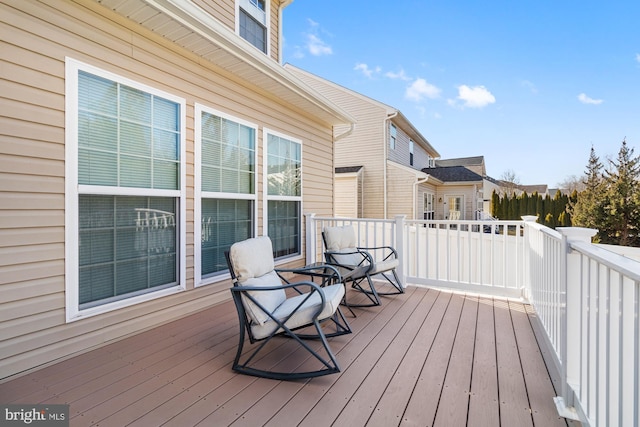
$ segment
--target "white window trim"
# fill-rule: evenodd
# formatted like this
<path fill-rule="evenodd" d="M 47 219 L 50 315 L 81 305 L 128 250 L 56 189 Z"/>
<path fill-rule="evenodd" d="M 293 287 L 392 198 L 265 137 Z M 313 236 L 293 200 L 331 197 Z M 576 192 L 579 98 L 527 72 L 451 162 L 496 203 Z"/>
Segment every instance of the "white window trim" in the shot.
<path fill-rule="evenodd" d="M 258 147 L 258 125 L 214 109 L 198 103 L 195 103 L 195 170 L 194 177 L 195 181 L 194 186 L 194 243 L 195 247 L 194 256 L 194 277 L 195 287 L 206 285 L 231 278 L 229 273 L 221 273 L 212 277 L 202 278 L 201 270 L 202 264 L 202 243 L 201 239 L 202 227 L 201 221 L 202 215 L 202 197 L 221 199 L 233 199 L 254 200 L 254 210 L 253 214 L 254 220 L 253 231 L 253 235 L 257 237 L 258 227 L 257 215 L 258 213 L 258 199 L 257 195 L 258 191 L 257 183 L 258 171 L 257 159 Z M 254 176 L 254 195 L 249 194 L 218 192 L 208 192 L 202 191 L 201 179 L 202 175 L 202 169 L 201 165 L 202 155 L 202 144 L 200 143 L 202 136 L 201 121 L 203 112 L 218 116 L 255 129 L 254 154 L 254 163 L 255 167 Z"/>
<path fill-rule="evenodd" d="M 303 251 L 304 218 L 303 211 L 304 213 L 303 202 L 304 160 L 303 145 L 301 140 L 280 132 L 274 131 L 267 128 L 263 128 L 263 133 L 262 137 L 263 143 L 263 187 L 262 191 L 263 197 L 262 205 L 263 211 L 263 221 L 262 226 L 264 235 L 268 235 L 268 200 L 293 201 L 300 201 L 300 241 L 299 239 L 300 254 L 291 255 L 276 260 L 274 264 L 278 265 L 295 260 L 302 259 L 306 256 Z M 272 135 L 290 140 L 291 141 L 300 144 L 300 169 L 300 196 L 269 196 L 268 193 L 268 135 Z"/>
<path fill-rule="evenodd" d="M 247 0 L 235 0 L 235 31 L 238 36 L 242 38 L 240 35 L 240 8 L 244 5 L 249 5 L 242 8 L 259 22 L 265 26 L 266 32 L 266 50 L 265 55 L 270 56 L 271 54 L 271 40 L 270 17 L 270 4 L 271 0 L 265 0 L 264 22 L 261 22 L 262 20 L 260 16 L 254 13 L 253 9 L 257 9 Z"/>
<path fill-rule="evenodd" d="M 397 141 L 397 126 L 396 126 L 392 123 L 390 124 L 389 133 L 389 146 L 391 150 L 395 150 L 396 149 Z"/>
<path fill-rule="evenodd" d="M 186 282 L 186 103 L 184 99 L 91 65 L 66 57 L 65 64 L 65 275 L 66 322 L 72 322 L 184 291 Z M 78 71 L 84 71 L 146 92 L 172 101 L 180 105 L 180 190 L 137 189 L 133 188 L 78 185 Z M 79 195 L 86 192 L 96 194 L 121 195 L 156 196 L 173 197 L 179 200 L 178 243 L 179 283 L 174 286 L 90 308 L 79 310 L 79 208 L 78 201 Z"/>

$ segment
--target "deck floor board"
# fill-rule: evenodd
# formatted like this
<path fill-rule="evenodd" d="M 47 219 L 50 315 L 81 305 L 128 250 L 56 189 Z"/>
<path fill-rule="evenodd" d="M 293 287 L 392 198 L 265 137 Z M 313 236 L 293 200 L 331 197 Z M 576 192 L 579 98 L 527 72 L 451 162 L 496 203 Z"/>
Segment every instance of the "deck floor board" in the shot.
<path fill-rule="evenodd" d="M 338 425 L 361 426 L 425 425 L 552 426 L 568 425 L 556 415 L 553 398 L 556 394 L 538 344 L 532 309 L 524 303 L 409 286 L 405 294 L 385 297 L 381 307 L 354 308 L 357 318 L 344 310 L 354 333 L 328 339 L 341 367 L 341 373 L 307 380 L 276 381 L 235 374 L 230 368 L 237 348 L 239 328 L 233 303 L 229 301 L 187 317 L 124 339 L 0 384 L 0 401 L 18 403 L 70 403 L 70 426 L 205 426 L 214 425 L 325 426 Z M 313 367 L 317 362 L 290 340 L 279 338 L 269 343 L 260 363 L 285 371 Z M 356 302 L 363 296 L 350 289 L 349 301 Z"/>

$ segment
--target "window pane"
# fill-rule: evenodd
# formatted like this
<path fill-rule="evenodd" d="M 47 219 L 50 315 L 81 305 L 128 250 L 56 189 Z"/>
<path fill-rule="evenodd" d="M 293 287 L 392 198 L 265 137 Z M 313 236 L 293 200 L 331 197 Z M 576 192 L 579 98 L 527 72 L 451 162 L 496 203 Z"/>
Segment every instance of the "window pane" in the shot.
<path fill-rule="evenodd" d="M 249 42 L 264 53 L 266 53 L 266 28 L 241 8 L 240 11 L 240 36 Z"/>
<path fill-rule="evenodd" d="M 178 174 L 179 170 L 179 166 L 178 162 L 171 162 L 155 161 L 153 167 L 153 180 L 154 184 L 153 187 L 157 189 L 174 189 L 178 187 L 179 178 Z"/>
<path fill-rule="evenodd" d="M 120 172 L 120 186 L 127 187 L 134 187 L 151 188 L 151 166 L 148 160 L 144 158 L 121 155 L 120 160 L 121 171 Z"/>
<path fill-rule="evenodd" d="M 79 184 L 170 189 L 175 190 L 179 189 L 180 105 L 172 101 L 80 71 L 79 80 L 78 142 L 79 146 Z M 154 159 L 173 160 L 172 164 L 154 164 Z M 165 172 L 169 176 L 161 176 Z"/>
<path fill-rule="evenodd" d="M 282 257 L 288 255 L 292 255 L 301 253 L 300 242 L 300 223 L 301 219 L 300 212 L 300 202 L 296 201 L 268 201 L 268 234 L 273 243 L 275 257 Z"/>
<path fill-rule="evenodd" d="M 80 148 L 78 152 L 79 161 L 78 180 L 78 184 L 86 184 L 97 185 L 114 186 L 118 186 L 117 177 L 117 154 L 113 153 L 98 151 L 94 151 Z"/>
<path fill-rule="evenodd" d="M 149 158 L 151 155 L 151 128 L 148 126 L 129 122 L 121 121 L 120 126 L 120 153 L 133 154 L 143 156 Z"/>
<path fill-rule="evenodd" d="M 169 130 L 177 133 L 180 129 L 180 121 L 179 112 L 175 107 L 175 103 L 155 96 L 153 99 L 154 110 L 153 111 L 154 115 L 153 124 L 155 128 Z"/>
<path fill-rule="evenodd" d="M 203 112 L 202 117 L 202 139 L 201 143 L 202 151 L 201 162 L 202 180 L 201 184 L 203 191 L 249 194 L 254 194 L 255 130 L 247 126 Z"/>
<path fill-rule="evenodd" d="M 167 287 L 177 284 L 177 254 L 176 199 L 170 198 L 79 195 L 79 235 L 80 277 L 79 292 L 81 305 L 92 306 L 128 297 L 133 293 L 149 292 L 160 287 Z"/>
<path fill-rule="evenodd" d="M 271 135 L 268 135 L 268 162 L 267 191 L 268 195 L 296 196 L 298 198 L 301 194 L 301 164 L 300 160 L 301 156 L 301 148 L 299 143 Z"/>
<path fill-rule="evenodd" d="M 79 90 L 78 97 L 79 109 L 82 111 L 90 111 L 113 117 L 117 116 L 117 83 L 83 72 L 79 72 Z"/>
<path fill-rule="evenodd" d="M 252 237 L 253 233 L 253 201 L 245 200 L 203 199 L 202 203 L 201 262 L 201 272 L 202 276 L 210 275 L 222 271 L 226 271 L 227 267 L 224 252 L 228 250 L 233 243 Z"/>
<path fill-rule="evenodd" d="M 120 85 L 120 117 L 150 125 L 151 123 L 151 95 L 142 91 L 124 85 Z"/>

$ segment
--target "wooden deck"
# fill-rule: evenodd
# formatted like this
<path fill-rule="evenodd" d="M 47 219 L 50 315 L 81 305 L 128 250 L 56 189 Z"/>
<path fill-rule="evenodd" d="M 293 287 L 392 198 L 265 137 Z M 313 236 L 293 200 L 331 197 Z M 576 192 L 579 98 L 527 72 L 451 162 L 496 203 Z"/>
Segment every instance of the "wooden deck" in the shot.
<path fill-rule="evenodd" d="M 404 295 L 385 298 L 382 307 L 355 309 L 357 318 L 347 315 L 353 334 L 329 339 L 342 369 L 341 373 L 303 381 L 283 382 L 234 374 L 230 368 L 237 344 L 238 322 L 232 301 L 42 369 L 0 385 L 0 403 L 70 403 L 71 426 L 226 426 L 292 426 L 392 426 L 396 425 L 443 426 L 566 426 L 565 421 L 557 416 L 552 398 L 556 395 L 540 352 L 530 320 L 530 307 L 521 303 L 410 287 Z M 285 339 L 277 339 L 268 357 L 270 363 L 291 368 L 311 362 Z"/>

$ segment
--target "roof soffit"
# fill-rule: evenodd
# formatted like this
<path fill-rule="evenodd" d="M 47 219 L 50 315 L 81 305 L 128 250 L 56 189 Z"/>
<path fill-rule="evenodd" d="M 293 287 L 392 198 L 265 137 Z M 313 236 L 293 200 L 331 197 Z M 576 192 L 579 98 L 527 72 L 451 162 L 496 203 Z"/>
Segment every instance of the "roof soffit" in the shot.
<path fill-rule="evenodd" d="M 218 67 L 241 79 L 251 86 L 314 116 L 332 125 L 354 123 L 355 119 L 318 93 L 305 85 L 293 76 L 278 63 L 258 50 L 201 8 L 189 1 L 173 0 L 95 0 L 102 5 L 150 30 L 177 45 L 199 56 Z"/>

